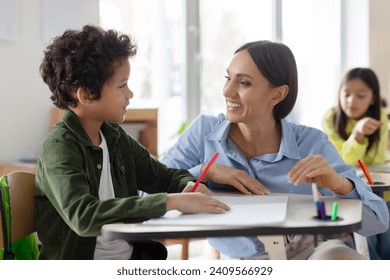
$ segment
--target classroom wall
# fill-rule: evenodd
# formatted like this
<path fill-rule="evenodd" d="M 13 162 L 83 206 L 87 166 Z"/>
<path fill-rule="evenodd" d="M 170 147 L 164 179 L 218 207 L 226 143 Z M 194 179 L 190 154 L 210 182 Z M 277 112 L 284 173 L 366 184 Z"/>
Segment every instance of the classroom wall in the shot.
<path fill-rule="evenodd" d="M 341 52 L 341 76 L 345 74 L 345 72 L 354 67 L 367 67 L 369 64 L 369 13 L 362 13 L 361 11 L 369 11 L 369 0 L 343 0 L 341 3 L 341 14 L 340 18 L 342 27 L 341 34 L 341 43 L 342 47 Z"/>
<path fill-rule="evenodd" d="M 370 65 L 376 72 L 380 81 L 381 93 L 386 99 L 388 104 L 388 108 L 390 108 L 390 19 L 389 15 L 390 11 L 390 1 L 386 0 L 376 0 L 374 1 L 370 1 L 369 15 L 370 33 L 369 39 L 370 57 Z"/>
<path fill-rule="evenodd" d="M 39 74 L 39 68 L 47 42 L 42 39 L 41 0 L 19 0 L 19 17 L 17 21 L 18 27 L 17 38 L 13 41 L 0 40 L 0 163 L 7 163 L 16 161 L 21 158 L 32 157 L 38 153 L 41 144 L 49 130 L 50 109 L 52 105 L 48 88 L 42 81 Z M 80 0 L 82 9 L 81 20 L 84 24 L 88 23 L 99 24 L 99 1 L 93 0 Z"/>
<path fill-rule="evenodd" d="M 43 54 L 42 54 L 47 44 L 42 38 L 41 4 L 43 0 L 19 0 L 18 35 L 16 41 L 8 41 L 0 40 L 0 163 L 7 163 L 16 161 L 21 158 L 36 156 L 43 141 L 49 129 L 49 123 L 51 103 L 49 98 L 50 94 L 46 86 L 41 80 L 38 70 Z M 381 83 L 382 91 L 388 102 L 390 102 L 390 18 L 387 13 L 390 9 L 390 0 L 374 0 L 369 2 L 369 64 L 378 74 Z M 82 23 L 99 24 L 99 0 L 80 0 L 82 4 Z M 355 43 L 360 41 L 367 35 L 355 32 Z M 364 4 L 365 0 L 358 2 Z"/>

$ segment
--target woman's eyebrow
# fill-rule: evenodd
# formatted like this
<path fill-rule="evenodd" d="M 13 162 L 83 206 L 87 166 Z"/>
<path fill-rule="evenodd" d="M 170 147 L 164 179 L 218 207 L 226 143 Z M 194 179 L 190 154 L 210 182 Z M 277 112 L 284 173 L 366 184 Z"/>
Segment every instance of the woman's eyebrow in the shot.
<path fill-rule="evenodd" d="M 251 75 L 244 73 L 238 73 L 234 76 L 240 77 L 244 77 L 252 79 L 254 79 Z M 226 69 L 226 71 L 229 75 L 230 74 L 228 69 Z"/>

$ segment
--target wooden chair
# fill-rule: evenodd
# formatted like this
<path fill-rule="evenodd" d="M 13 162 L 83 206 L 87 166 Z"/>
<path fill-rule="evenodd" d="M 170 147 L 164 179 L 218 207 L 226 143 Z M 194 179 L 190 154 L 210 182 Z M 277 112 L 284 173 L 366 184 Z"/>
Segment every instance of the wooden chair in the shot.
<path fill-rule="evenodd" d="M 10 192 L 11 210 L 11 241 L 12 243 L 32 233 L 36 233 L 36 216 L 34 196 L 36 187 L 35 184 L 35 173 L 18 171 L 7 174 L 9 188 Z M 0 227 L 0 248 L 4 248 L 3 239 L 3 233 Z M 1 224 L 1 214 L 0 216 L 0 226 Z"/>
<path fill-rule="evenodd" d="M 11 241 L 12 243 L 32 233 L 36 233 L 36 214 L 34 197 L 35 191 L 35 174 L 31 172 L 18 171 L 6 174 L 10 190 L 11 206 Z M 162 240 L 166 245 L 175 244 L 182 244 L 182 254 L 181 259 L 188 259 L 188 251 L 189 239 L 172 239 L 170 240 Z M 3 234 L 0 226 L 0 248 L 4 248 L 3 239 Z M 2 223 L 0 214 L 0 224 Z"/>

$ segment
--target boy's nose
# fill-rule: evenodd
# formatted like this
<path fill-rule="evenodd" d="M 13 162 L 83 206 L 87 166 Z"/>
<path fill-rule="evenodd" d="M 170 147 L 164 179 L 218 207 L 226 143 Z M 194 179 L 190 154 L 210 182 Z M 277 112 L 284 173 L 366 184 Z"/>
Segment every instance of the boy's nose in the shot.
<path fill-rule="evenodd" d="M 128 99 L 132 99 L 134 96 L 133 92 L 129 89 L 128 92 L 127 97 Z"/>

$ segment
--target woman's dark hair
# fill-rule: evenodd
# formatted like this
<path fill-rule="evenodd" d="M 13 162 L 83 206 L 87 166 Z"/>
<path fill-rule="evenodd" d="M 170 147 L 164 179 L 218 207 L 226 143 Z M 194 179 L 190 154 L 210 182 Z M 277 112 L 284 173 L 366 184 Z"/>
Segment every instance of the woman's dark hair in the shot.
<path fill-rule="evenodd" d="M 289 87 L 289 91 L 286 97 L 275 106 L 273 110 L 273 115 L 277 121 L 286 117 L 290 113 L 294 106 L 297 98 L 298 90 L 298 77 L 297 68 L 294 56 L 291 50 L 285 44 L 269 41 L 258 41 L 245 44 L 235 51 L 235 53 L 246 49 L 259 70 L 269 82 L 272 85 L 276 87 L 286 85 Z"/>
<path fill-rule="evenodd" d="M 380 95 L 380 87 L 378 79 L 374 71 L 368 68 L 353 68 L 346 73 L 339 87 L 338 102 L 335 113 L 333 123 L 336 131 L 345 141 L 350 136 L 346 133 L 346 129 L 348 117 L 342 109 L 340 99 L 340 95 L 343 85 L 349 81 L 357 79 L 363 82 L 372 90 L 373 94 L 373 104 L 369 106 L 365 115 L 373 118 L 380 121 L 381 107 L 382 101 Z M 380 130 L 378 129 L 372 134 L 368 136 L 368 141 L 369 143 L 365 153 L 367 153 L 374 143 L 378 141 L 380 137 Z"/>
<path fill-rule="evenodd" d="M 77 100 L 74 96 L 74 92 L 80 87 L 87 91 L 91 100 L 98 100 L 101 96 L 101 90 L 104 83 L 112 78 L 115 70 L 122 61 L 136 55 L 137 47 L 130 36 L 126 35 L 121 35 L 113 30 L 109 30 L 105 31 L 99 27 L 89 25 L 85 25 L 81 31 L 73 30 L 67 30 L 60 36 L 56 37 L 44 52 L 44 57 L 39 69 L 43 80 L 49 87 L 52 93 L 51 99 L 57 108 L 64 109 L 73 106 L 77 106 Z"/>

